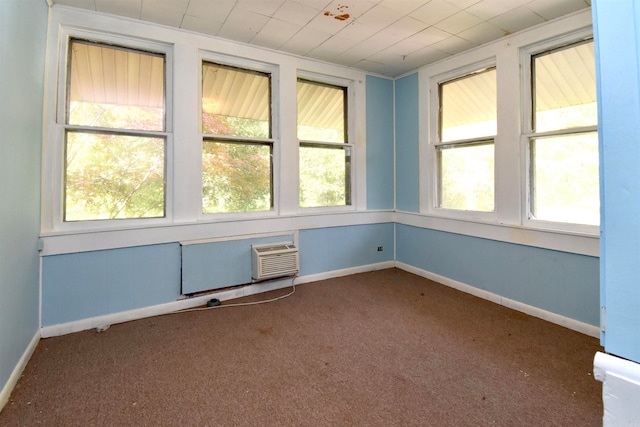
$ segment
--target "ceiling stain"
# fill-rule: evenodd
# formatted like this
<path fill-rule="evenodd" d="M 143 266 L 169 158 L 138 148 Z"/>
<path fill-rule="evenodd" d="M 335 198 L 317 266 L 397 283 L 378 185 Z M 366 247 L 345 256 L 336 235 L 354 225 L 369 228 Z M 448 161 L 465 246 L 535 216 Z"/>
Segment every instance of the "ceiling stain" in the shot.
<path fill-rule="evenodd" d="M 344 12 L 350 7 L 346 5 L 338 5 L 338 6 L 335 12 L 327 11 L 324 12 L 324 16 L 332 17 L 337 20 L 341 21 L 345 21 L 352 17 L 351 16 L 350 14 Z"/>

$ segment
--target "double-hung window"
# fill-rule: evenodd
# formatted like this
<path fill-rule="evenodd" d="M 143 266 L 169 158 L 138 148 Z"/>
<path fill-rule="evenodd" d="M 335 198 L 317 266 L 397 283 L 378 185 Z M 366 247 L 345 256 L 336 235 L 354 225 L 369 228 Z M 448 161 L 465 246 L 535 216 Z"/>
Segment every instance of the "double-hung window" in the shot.
<path fill-rule="evenodd" d="M 273 167 L 272 156 L 273 150 L 271 100 L 271 77 L 270 73 L 204 61 L 202 67 L 202 212 L 206 214 L 215 213 L 267 211 L 273 208 Z"/>
<path fill-rule="evenodd" d="M 494 166 L 494 139 L 497 132 L 497 89 L 495 68 L 487 68 L 438 84 L 439 100 L 438 138 L 435 145 L 437 170 L 437 199 L 436 204 L 438 208 L 462 211 L 493 212 L 495 203 Z"/>
<path fill-rule="evenodd" d="M 529 152 L 529 219 L 597 226 L 599 222 L 599 179 L 596 88 L 595 77 L 594 43 L 590 39 L 539 53 L 531 56 L 531 87 L 532 97 L 531 133 L 527 135 Z"/>
<path fill-rule="evenodd" d="M 301 207 L 322 207 L 351 205 L 351 166 L 352 146 L 349 140 L 347 113 L 348 87 L 317 82 L 300 78 L 297 83 L 297 135 L 299 142 L 299 198 Z"/>
<path fill-rule="evenodd" d="M 165 110 L 165 54 L 73 38 L 69 40 L 66 89 L 67 93 L 64 114 L 63 206 L 62 217 L 64 222 L 119 219 L 164 217 L 166 210 L 166 148 L 167 140 Z"/>

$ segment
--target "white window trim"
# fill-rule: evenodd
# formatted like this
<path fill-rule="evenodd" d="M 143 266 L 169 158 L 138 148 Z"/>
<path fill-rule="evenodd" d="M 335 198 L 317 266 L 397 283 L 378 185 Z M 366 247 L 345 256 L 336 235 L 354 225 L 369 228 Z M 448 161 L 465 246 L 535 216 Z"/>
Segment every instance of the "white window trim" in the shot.
<path fill-rule="evenodd" d="M 544 50 L 590 37 L 592 33 L 591 10 L 586 10 L 525 30 L 499 40 L 442 60 L 418 70 L 419 157 L 420 201 L 418 213 L 398 212 L 399 218 L 410 219 L 410 223 L 433 229 L 534 246 L 594 256 L 599 256 L 598 244 L 599 232 L 598 227 L 527 220 L 528 166 L 527 132 L 523 131 L 524 117 L 529 114 L 524 89 L 528 82 L 522 74 L 524 49 L 530 49 L 529 53 Z M 495 212 L 485 215 L 470 212 L 436 209 L 435 151 L 433 145 L 437 131 L 433 125 L 438 120 L 437 83 L 479 68 L 479 66 L 490 63 L 494 57 L 498 80 L 498 134 L 495 140 L 495 183 Z"/>
<path fill-rule="evenodd" d="M 299 212 L 312 213 L 353 211 L 361 207 L 364 208 L 357 200 L 359 195 L 363 196 L 366 191 L 366 182 L 362 189 L 359 189 L 355 186 L 361 181 L 366 181 L 366 176 L 361 173 L 364 168 L 367 160 L 358 154 L 359 149 L 356 149 L 356 134 L 363 134 L 364 128 L 361 128 L 359 133 L 356 133 L 356 128 L 359 124 L 356 120 L 356 103 L 360 101 L 356 96 L 356 82 L 352 79 L 347 79 L 334 76 L 330 76 L 305 70 L 298 70 L 297 77 L 311 82 L 322 83 L 339 87 L 347 88 L 347 143 L 343 144 L 327 144 L 345 147 L 349 147 L 351 151 L 350 192 L 350 204 L 342 206 L 310 207 L 300 207 L 298 190 L 298 202 Z M 296 134 L 297 148 L 299 148 L 301 143 L 315 143 L 312 141 L 306 141 L 297 139 L 297 108 L 296 110 Z M 298 189 L 300 174 L 297 173 Z M 360 92 L 364 92 L 364 87 L 362 87 Z M 358 111 L 365 111 L 363 108 Z"/>
<path fill-rule="evenodd" d="M 200 49 L 198 67 L 198 125 L 200 140 L 200 156 L 202 155 L 202 143 L 204 138 L 212 136 L 202 133 L 202 65 L 206 62 L 234 67 L 239 69 L 266 73 L 270 75 L 271 134 L 271 138 L 254 141 L 268 143 L 272 146 L 272 199 L 273 206 L 268 210 L 256 212 L 240 212 L 204 213 L 202 203 L 202 179 L 198 188 L 198 210 L 196 215 L 198 221 L 205 221 L 226 220 L 236 218 L 254 218 L 273 217 L 277 216 L 280 203 L 279 190 L 280 186 L 275 184 L 280 182 L 280 142 L 280 120 L 278 96 L 280 89 L 279 67 L 275 64 L 268 63 L 207 51 Z M 230 141 L 236 139 L 240 141 L 246 141 L 250 139 L 239 137 L 226 137 L 222 135 L 218 139 Z M 192 167 L 198 172 L 198 176 L 202 177 L 202 162 L 199 156 L 199 162 Z"/>
<path fill-rule="evenodd" d="M 468 220 L 495 221 L 498 205 L 496 196 L 494 211 L 490 212 L 457 210 L 438 207 L 439 166 L 437 156 L 438 147 L 443 146 L 462 143 L 461 140 L 441 142 L 438 127 L 440 116 L 440 104 L 439 93 L 441 84 L 458 78 L 462 78 L 496 66 L 495 56 L 429 78 L 429 101 L 428 112 L 429 129 L 428 148 L 426 154 L 428 169 L 431 173 L 426 179 L 430 182 L 429 190 L 426 195 L 426 201 L 425 212 L 432 215 Z M 468 140 L 469 142 L 493 140 L 494 152 L 496 154 L 496 143 L 497 135 L 491 135 Z"/>
<path fill-rule="evenodd" d="M 599 226 L 544 220 L 533 218 L 531 210 L 531 176 L 529 172 L 532 164 L 531 154 L 529 149 L 530 139 L 536 137 L 552 136 L 588 132 L 598 132 L 598 126 L 593 126 L 563 129 L 545 132 L 534 132 L 532 120 L 533 111 L 531 99 L 533 95 L 531 85 L 532 76 L 531 71 L 532 56 L 593 38 L 593 32 L 591 28 L 574 31 L 559 37 L 522 47 L 520 51 L 521 77 L 522 110 L 521 123 L 521 143 L 526 159 L 526 167 L 522 191 L 524 195 L 522 210 L 523 214 L 522 221 L 523 226 L 535 229 L 565 231 L 582 234 L 599 235 Z"/>
<path fill-rule="evenodd" d="M 49 141 L 45 141 L 43 153 L 43 181 L 42 228 L 66 231 L 74 231 L 99 227 L 127 227 L 137 224 L 148 226 L 171 222 L 173 218 L 172 202 L 173 192 L 173 182 L 169 177 L 173 175 L 173 92 L 172 88 L 173 74 L 173 62 L 171 45 L 137 38 L 71 27 L 62 27 L 59 32 L 56 59 L 56 82 L 50 90 L 55 91 L 55 103 L 47 112 L 45 108 L 45 120 L 52 125 L 45 124 Z M 65 130 L 79 127 L 66 124 L 66 113 L 69 47 L 72 39 L 85 40 L 108 44 L 115 44 L 124 47 L 163 54 L 165 59 L 165 131 L 152 133 L 165 138 L 165 216 L 160 218 L 144 218 L 63 222 L 63 203 L 65 167 L 64 162 L 64 148 Z"/>
<path fill-rule="evenodd" d="M 229 230 L 245 230 L 249 224 L 260 223 L 260 232 L 275 232 L 283 228 L 283 223 L 295 223 L 304 228 L 312 221 L 318 224 L 359 224 L 377 216 L 366 210 L 366 103 L 365 72 L 358 70 L 205 35 L 175 29 L 152 23 L 54 4 L 50 10 L 46 61 L 43 130 L 41 235 L 45 253 L 61 241 L 66 250 L 81 251 L 99 247 L 120 247 L 195 238 L 226 235 Z M 59 93 L 60 83 L 66 80 L 66 43 L 70 34 L 79 38 L 113 43 L 156 52 L 167 49 L 167 132 L 174 132 L 167 140 L 166 201 L 166 217 L 160 218 L 70 222 L 62 222 L 62 127 L 56 119 L 59 101 L 64 106 L 65 92 Z M 273 68 L 272 83 L 277 86 L 272 90 L 274 157 L 274 207 L 273 211 L 201 215 L 201 161 L 202 139 L 200 119 L 201 101 L 200 74 L 203 57 L 214 62 L 225 61 L 231 65 L 252 69 L 257 64 Z M 352 161 L 352 205 L 347 208 L 300 209 L 298 198 L 298 143 L 296 133 L 296 82 L 300 73 L 308 73 L 325 81 L 351 82 L 349 97 L 351 142 L 355 146 Z M 94 240 L 105 238 L 102 244 Z"/>

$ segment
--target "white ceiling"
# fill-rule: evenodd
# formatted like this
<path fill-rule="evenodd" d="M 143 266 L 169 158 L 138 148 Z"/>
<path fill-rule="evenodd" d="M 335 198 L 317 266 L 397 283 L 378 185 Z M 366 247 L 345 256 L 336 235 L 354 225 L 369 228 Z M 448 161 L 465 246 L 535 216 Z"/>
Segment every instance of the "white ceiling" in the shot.
<path fill-rule="evenodd" d="M 360 69 L 374 73 L 395 77 L 427 64 L 518 31 L 591 6 L 591 0 L 305 0 L 50 0 L 51 3 L 71 6 L 143 20 L 291 53 Z"/>

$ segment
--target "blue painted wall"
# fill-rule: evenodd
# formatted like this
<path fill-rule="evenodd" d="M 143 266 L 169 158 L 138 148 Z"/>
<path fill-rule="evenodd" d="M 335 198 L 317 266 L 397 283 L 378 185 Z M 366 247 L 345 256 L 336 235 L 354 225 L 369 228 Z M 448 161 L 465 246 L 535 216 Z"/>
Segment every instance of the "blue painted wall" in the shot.
<path fill-rule="evenodd" d="M 301 230 L 299 235 L 301 275 L 307 275 L 390 261 L 394 260 L 394 225 L 390 223 L 339 227 L 305 230 Z M 377 251 L 377 246 L 383 246 L 383 251 Z"/>
<path fill-rule="evenodd" d="M 145 246 L 49 256 L 42 258 L 42 325 L 48 326 L 175 301 L 181 296 L 181 267 L 187 293 L 249 283 L 251 279 L 250 245 L 288 240 L 293 240 L 293 235 L 253 239 L 235 240 L 205 244 L 182 246 L 178 243 Z M 299 231 L 301 276 L 394 260 L 394 225 L 390 223 L 337 227 Z M 377 246 L 383 246 L 383 251 L 377 251 Z"/>
<path fill-rule="evenodd" d="M 366 143 L 367 175 L 367 209 L 394 209 L 394 173 L 393 94 L 393 80 L 375 77 L 367 75 L 366 84 L 366 131 L 367 139 Z"/>
<path fill-rule="evenodd" d="M 49 326 L 97 316 L 175 301 L 180 294 L 180 245 L 176 243 L 59 255 L 43 257 L 42 266 L 42 326 Z"/>
<path fill-rule="evenodd" d="M 188 245 L 182 247 L 182 293 L 186 294 L 215 289 L 242 284 L 246 284 L 252 282 L 251 259 L 251 245 L 258 245 L 277 242 L 294 241 L 294 235 L 287 235 L 283 236 L 271 236 L 266 238 L 248 239 Z"/>
<path fill-rule="evenodd" d="M 606 307 L 606 331 L 602 336 L 605 351 L 640 363 L 640 131 L 638 127 L 640 120 L 640 9 L 636 0 L 594 1 L 594 10 L 599 106 L 599 127 L 601 162 L 601 204 L 602 208 L 601 231 L 601 259 L 602 305 Z"/>
<path fill-rule="evenodd" d="M 507 243 L 398 224 L 396 228 L 397 250 L 397 260 L 421 269 L 530 305 L 595 326 L 599 325 L 599 262 L 597 258 Z"/>
<path fill-rule="evenodd" d="M 419 94 L 418 74 L 415 73 L 395 81 L 396 161 L 396 209 L 403 211 L 419 212 L 419 147 L 418 134 L 419 126 L 418 103 Z"/>
<path fill-rule="evenodd" d="M 37 247 L 40 219 L 40 178 L 44 65 L 48 8 L 43 0 L 1 0 L 0 5 L 0 82 L 0 163 L 0 291 L 0 391 L 4 387 L 31 340 L 39 329 L 39 262 Z"/>

